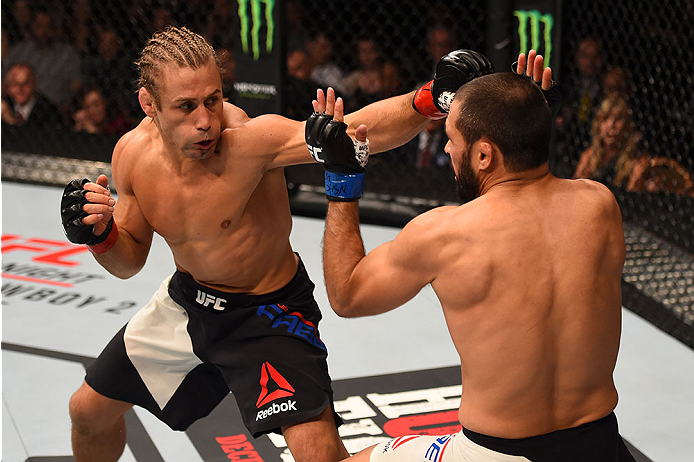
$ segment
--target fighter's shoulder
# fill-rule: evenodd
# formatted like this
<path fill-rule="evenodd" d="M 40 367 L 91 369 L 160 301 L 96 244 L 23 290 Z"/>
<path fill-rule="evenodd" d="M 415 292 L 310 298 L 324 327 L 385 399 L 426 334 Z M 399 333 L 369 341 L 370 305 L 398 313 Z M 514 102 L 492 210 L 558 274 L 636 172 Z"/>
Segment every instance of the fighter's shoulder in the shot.
<path fill-rule="evenodd" d="M 573 185 L 577 199 L 582 204 L 592 206 L 595 212 L 610 215 L 621 215 L 619 206 L 615 196 L 611 190 L 602 183 L 588 179 L 577 179 L 573 180 L 564 180 Z"/>
<path fill-rule="evenodd" d="M 442 235 L 446 234 L 446 230 L 448 226 L 457 216 L 459 207 L 451 206 L 441 206 L 430 210 L 417 216 L 407 223 L 400 234 L 405 238 L 419 243 L 424 244 L 428 241 L 438 242 Z"/>
<path fill-rule="evenodd" d="M 223 107 L 224 127 L 231 129 L 239 127 L 243 125 L 248 122 L 250 118 L 245 111 L 238 107 L 228 102 L 224 102 Z"/>
<path fill-rule="evenodd" d="M 572 180 L 564 180 L 574 185 L 575 189 L 580 193 L 594 198 L 597 200 L 608 202 L 615 202 L 615 197 L 611 190 L 605 185 L 599 182 L 589 179 L 574 179 Z"/>
<path fill-rule="evenodd" d="M 117 143 L 114 149 L 112 159 L 112 171 L 122 177 L 126 173 L 135 168 L 135 164 L 146 159 L 148 153 L 152 152 L 153 142 L 153 133 L 157 130 L 154 122 L 150 117 L 145 117 L 137 126 L 122 136 Z"/>

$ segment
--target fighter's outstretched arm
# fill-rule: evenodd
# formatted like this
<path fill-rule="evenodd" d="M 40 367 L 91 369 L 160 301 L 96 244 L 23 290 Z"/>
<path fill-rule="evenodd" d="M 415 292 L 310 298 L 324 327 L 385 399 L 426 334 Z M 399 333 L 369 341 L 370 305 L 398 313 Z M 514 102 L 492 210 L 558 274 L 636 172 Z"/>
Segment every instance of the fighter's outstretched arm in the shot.
<path fill-rule="evenodd" d="M 389 98 L 375 102 L 345 116 L 344 122 L 348 124 L 347 133 L 354 138 L 357 126 L 364 124 L 369 127 L 369 137 L 371 154 L 383 152 L 400 146 L 406 143 L 418 134 L 426 126 L 429 121 L 427 117 L 414 110 L 412 103 L 415 93 L 414 91 L 409 93 Z M 336 97 L 332 88 L 327 89 L 327 99 Z M 324 97 L 322 90 L 318 90 L 317 98 L 320 105 L 320 99 Z"/>
<path fill-rule="evenodd" d="M 429 119 L 413 109 L 412 105 L 413 93 L 410 93 L 375 102 L 345 117 L 345 122 L 352 123 L 347 132 L 353 137 L 358 125 L 367 124 L 370 128 L 371 153 L 381 152 L 400 146 L 410 140 L 423 129 Z M 267 169 L 314 162 L 306 146 L 304 137 L 305 129 L 305 122 L 298 122 L 275 115 L 262 115 L 247 123 L 248 128 L 254 127 L 257 134 L 255 140 L 268 140 L 262 146 L 271 147 L 272 159 Z M 325 105 L 334 106 L 336 100 L 335 91 L 329 87 L 326 93 L 319 89 L 313 106 L 327 107 Z"/>
<path fill-rule="evenodd" d="M 437 64 L 435 78 L 414 92 L 375 102 L 346 116 L 344 122 L 348 125 L 347 132 L 350 136 L 354 136 L 358 126 L 364 124 L 369 126 L 371 153 L 381 152 L 401 146 L 422 130 L 429 120 L 446 117 L 453 96 L 460 86 L 477 77 L 493 72 L 493 67 L 485 56 L 470 50 L 456 50 L 441 58 Z M 270 164 L 270 168 L 310 162 L 312 160 L 307 151 L 297 140 L 296 133 L 290 133 L 286 142 L 282 142 L 282 151 L 276 151 Z M 316 98 L 313 102 L 314 109 L 334 106 L 336 99 L 335 91 L 329 87 L 326 93 L 318 89 Z M 274 122 L 266 126 L 274 125 L 273 132 L 278 133 L 277 127 L 281 125 L 291 130 L 287 122 L 279 120 L 278 116 L 270 116 Z M 283 140 L 286 135 L 272 136 L 276 140 Z M 306 126 L 302 123 L 301 130 Z"/>

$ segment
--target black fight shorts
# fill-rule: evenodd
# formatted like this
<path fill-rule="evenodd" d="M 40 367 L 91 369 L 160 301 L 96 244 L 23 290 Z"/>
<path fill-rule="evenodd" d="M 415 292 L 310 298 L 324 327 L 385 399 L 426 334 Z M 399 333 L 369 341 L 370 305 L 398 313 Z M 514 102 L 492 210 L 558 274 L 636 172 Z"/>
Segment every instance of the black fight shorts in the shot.
<path fill-rule="evenodd" d="M 280 427 L 300 423 L 316 416 L 330 405 L 338 427 L 343 422 L 334 410 L 332 389 L 326 361 L 328 351 L 319 336 L 318 323 L 322 316 L 313 296 L 314 286 L 300 260 L 296 276 L 284 287 L 266 295 L 252 295 L 221 292 L 196 283 L 189 275 L 177 271 L 172 277 L 164 281 L 152 298 L 110 342 L 95 362 L 87 369 L 86 382 L 101 395 L 142 406 L 175 430 L 184 430 L 195 421 L 209 414 L 230 391 L 234 394 L 246 427 L 254 437 L 271 432 L 281 433 Z"/>

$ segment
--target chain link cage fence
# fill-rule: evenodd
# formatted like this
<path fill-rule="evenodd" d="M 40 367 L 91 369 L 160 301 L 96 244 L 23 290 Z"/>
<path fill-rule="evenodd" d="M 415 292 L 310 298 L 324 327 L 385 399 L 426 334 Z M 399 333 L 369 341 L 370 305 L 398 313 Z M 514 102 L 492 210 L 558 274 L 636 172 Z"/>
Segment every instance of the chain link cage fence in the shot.
<path fill-rule="evenodd" d="M 6 0 L 2 1 L 2 179 L 61 185 L 77 175 L 94 176 L 108 170 L 111 152 L 119 137 L 143 117 L 135 95 L 135 59 L 150 34 L 170 24 L 184 25 L 205 36 L 216 49 L 223 68 L 225 96 L 237 103 L 239 66 L 240 6 L 256 12 L 280 7 L 283 30 L 281 47 L 281 113 L 298 120 L 307 118 L 316 88 L 332 85 L 345 100 L 348 112 L 388 96 L 409 92 L 431 78 L 437 58 L 456 48 L 469 48 L 495 55 L 496 71 L 506 71 L 520 48 L 534 46 L 538 35 L 551 34 L 551 63 L 565 100 L 556 121 L 549 168 L 559 177 L 585 177 L 600 180 L 613 190 L 623 211 L 628 256 L 623 278 L 624 305 L 694 349 L 694 157 L 692 153 L 694 89 L 692 81 L 694 62 L 694 5 L 688 0 L 551 1 L 543 0 L 464 1 L 384 0 L 377 2 L 283 0 Z M 400 224 L 422 210 L 456 201 L 452 171 L 443 149 L 446 141 L 441 122 L 432 122 L 416 138 L 400 148 L 373 157 L 368 168 L 365 203 L 374 204 L 372 213 L 364 212 L 373 221 Z M 295 210 L 303 210 L 299 196 L 325 210 L 321 192 L 323 170 L 312 165 L 287 168 Z M 36 78 L 37 102 L 28 120 L 13 108 L 28 66 Z M 538 51 L 549 55 L 547 44 Z M 538 10 L 549 6 L 551 15 Z"/>

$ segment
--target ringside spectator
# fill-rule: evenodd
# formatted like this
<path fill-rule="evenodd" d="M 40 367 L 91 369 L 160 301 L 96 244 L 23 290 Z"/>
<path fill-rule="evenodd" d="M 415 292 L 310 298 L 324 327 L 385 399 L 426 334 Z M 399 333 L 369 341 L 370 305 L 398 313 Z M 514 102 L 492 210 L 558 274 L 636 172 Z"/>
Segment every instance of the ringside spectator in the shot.
<path fill-rule="evenodd" d="M 10 125 L 19 126 L 49 127 L 62 125 L 62 120 L 58 108 L 43 95 L 37 91 L 35 73 L 29 64 L 16 64 L 9 69 L 3 81 L 3 90 L 4 97 L 2 101 L 2 122 Z"/>

